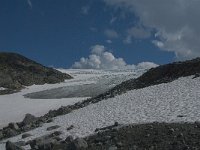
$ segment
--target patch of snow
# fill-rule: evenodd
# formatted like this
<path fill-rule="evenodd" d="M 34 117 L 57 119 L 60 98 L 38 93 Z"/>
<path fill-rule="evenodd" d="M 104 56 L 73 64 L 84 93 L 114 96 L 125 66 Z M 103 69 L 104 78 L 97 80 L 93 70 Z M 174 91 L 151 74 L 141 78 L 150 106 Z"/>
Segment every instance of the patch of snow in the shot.
<path fill-rule="evenodd" d="M 6 88 L 2 87 L 0 87 L 0 91 L 6 90 Z"/>
<path fill-rule="evenodd" d="M 61 71 L 69 74 L 73 76 L 74 78 L 61 83 L 53 84 L 35 85 L 29 86 L 17 93 L 6 95 L 0 95 L 0 128 L 6 125 L 11 122 L 17 122 L 22 121 L 26 113 L 30 113 L 36 116 L 40 116 L 46 114 L 49 110 L 53 109 L 57 109 L 62 106 L 72 105 L 73 104 L 89 97 L 87 96 L 77 97 L 75 96 L 71 98 L 61 98 L 43 99 L 42 98 L 36 99 L 32 99 L 26 98 L 22 95 L 25 95 L 29 93 L 40 92 L 40 91 L 49 90 L 66 87 L 81 86 L 92 84 L 96 84 L 102 87 L 108 87 L 112 84 L 114 84 L 110 81 L 120 80 L 116 83 L 122 82 L 121 81 L 126 79 L 135 77 L 139 75 L 145 71 L 136 73 L 131 71 L 132 70 L 121 72 L 123 71 L 115 71 L 95 70 L 89 69 L 91 70 L 77 69 L 58 69 Z M 109 78 L 109 83 L 103 81 L 108 78 Z M 67 88 L 64 88 L 63 92 L 67 92 Z"/>
<path fill-rule="evenodd" d="M 88 106 L 74 111 L 66 115 L 56 117 L 52 123 L 46 124 L 39 128 L 33 130 L 27 133 L 34 135 L 26 139 L 26 141 L 49 133 L 46 128 L 54 125 L 58 125 L 62 128 L 56 129 L 64 132 L 61 138 L 65 138 L 69 135 L 76 137 L 82 137 L 87 136 L 94 133 L 96 128 L 101 128 L 106 126 L 113 125 L 116 120 L 120 124 L 144 123 L 155 122 L 189 122 L 200 121 L 200 85 L 200 78 L 192 79 L 193 76 L 180 78 L 170 83 L 166 83 L 158 85 L 147 87 L 142 89 L 134 90 L 128 92 L 122 95 L 116 96 L 116 97 L 101 101 L 97 103 L 89 105 Z M 12 141 L 17 141 L 21 140 L 21 135 L 8 139 Z M 73 129 L 69 131 L 65 129 L 70 126 L 74 125 Z M 185 117 L 177 117 L 182 114 Z"/>

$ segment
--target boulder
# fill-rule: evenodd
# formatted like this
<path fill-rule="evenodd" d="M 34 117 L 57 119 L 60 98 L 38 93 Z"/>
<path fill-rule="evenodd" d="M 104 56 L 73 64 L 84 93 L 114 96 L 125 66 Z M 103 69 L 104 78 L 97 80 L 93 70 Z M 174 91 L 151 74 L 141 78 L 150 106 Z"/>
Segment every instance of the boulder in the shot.
<path fill-rule="evenodd" d="M 16 145 L 21 146 L 26 146 L 26 142 L 24 141 L 17 141 L 19 142 L 15 142 Z"/>
<path fill-rule="evenodd" d="M 23 148 L 17 145 L 16 144 L 9 141 L 7 141 L 6 144 L 6 150 L 25 150 Z"/>
<path fill-rule="evenodd" d="M 75 127 L 72 125 L 68 127 L 67 130 L 68 131 L 73 129 Z"/>
<path fill-rule="evenodd" d="M 47 120 L 46 123 L 49 123 L 53 122 L 53 118 L 52 120 L 51 118 Z"/>
<path fill-rule="evenodd" d="M 116 122 L 115 121 L 114 126 L 118 126 L 119 124 L 120 123 Z"/>
<path fill-rule="evenodd" d="M 56 131 L 51 134 L 54 136 L 58 136 L 64 133 L 60 131 Z"/>
<path fill-rule="evenodd" d="M 8 128 L 4 131 L 4 135 L 5 133 L 6 137 L 9 137 L 17 135 L 19 133 L 17 131 L 9 128 Z"/>
<path fill-rule="evenodd" d="M 32 130 L 32 124 L 24 124 L 21 128 L 24 132 L 29 131 L 31 128 Z"/>
<path fill-rule="evenodd" d="M 70 145 L 70 149 L 74 150 L 78 150 L 87 149 L 88 147 L 88 145 L 86 141 L 82 138 L 78 138 L 74 140 Z"/>
<path fill-rule="evenodd" d="M 73 137 L 71 135 L 69 136 L 65 139 L 66 144 L 67 143 L 71 143 L 73 141 Z"/>
<path fill-rule="evenodd" d="M 62 138 L 58 136 L 56 136 L 52 138 L 58 141 L 62 141 Z"/>
<path fill-rule="evenodd" d="M 49 127 L 48 126 L 47 131 L 49 131 L 54 130 L 58 128 L 60 128 L 60 126 L 56 125 L 53 126 Z"/>
<path fill-rule="evenodd" d="M 0 132 L 0 139 L 3 139 L 4 136 L 1 130 Z"/>
<path fill-rule="evenodd" d="M 46 136 L 42 136 L 44 137 L 37 138 L 32 141 L 30 141 L 30 145 L 32 149 L 44 150 L 48 150 L 52 149 L 54 145 L 58 145 L 59 144 L 57 140 L 53 138 L 47 138 Z"/>
<path fill-rule="evenodd" d="M 110 150 L 117 150 L 117 147 L 115 146 L 111 146 L 107 149 Z"/>
<path fill-rule="evenodd" d="M 19 130 L 19 125 L 18 127 L 17 123 L 9 123 L 8 127 L 14 130 Z"/>
<path fill-rule="evenodd" d="M 26 114 L 24 120 L 21 122 L 25 125 L 26 125 L 30 124 L 34 122 L 36 122 L 37 118 L 38 117 L 36 117 L 31 114 Z"/>
<path fill-rule="evenodd" d="M 33 135 L 30 135 L 32 134 L 26 133 L 22 135 L 22 139 L 24 139 Z"/>

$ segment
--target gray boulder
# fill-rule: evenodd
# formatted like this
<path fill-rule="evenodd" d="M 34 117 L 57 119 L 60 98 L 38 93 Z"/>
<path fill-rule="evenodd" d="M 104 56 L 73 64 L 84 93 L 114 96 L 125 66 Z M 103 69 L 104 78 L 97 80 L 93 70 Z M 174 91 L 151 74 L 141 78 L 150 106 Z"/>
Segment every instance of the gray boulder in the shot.
<path fill-rule="evenodd" d="M 60 128 L 60 126 L 56 125 L 50 127 L 48 127 L 47 130 L 48 131 L 54 130 Z"/>
<path fill-rule="evenodd" d="M 19 142 L 15 142 L 16 145 L 21 146 L 26 146 L 26 142 L 24 141 L 17 141 Z"/>
<path fill-rule="evenodd" d="M 68 131 L 73 129 L 75 127 L 72 125 L 68 127 L 67 130 Z"/>
<path fill-rule="evenodd" d="M 17 135 L 19 133 L 17 131 L 9 128 L 8 128 L 4 131 L 4 135 L 5 133 L 6 137 L 9 137 Z"/>
<path fill-rule="evenodd" d="M 88 144 L 87 143 L 84 139 L 80 138 L 75 139 L 72 143 L 71 142 L 70 149 L 74 150 L 78 150 L 87 149 L 88 148 Z"/>
<path fill-rule="evenodd" d="M 8 127 L 14 130 L 19 130 L 19 125 L 18 127 L 17 123 L 9 123 Z"/>
<path fill-rule="evenodd" d="M 117 150 L 117 147 L 115 146 L 111 146 L 107 149 L 110 150 Z"/>
<path fill-rule="evenodd" d="M 21 122 L 25 125 L 30 124 L 34 122 L 36 122 L 37 118 L 38 117 L 36 117 L 31 114 L 26 114 L 24 120 Z"/>
<path fill-rule="evenodd" d="M 6 150 L 25 150 L 23 148 L 9 141 L 7 141 L 6 144 Z"/>
<path fill-rule="evenodd" d="M 32 134 L 26 133 L 22 135 L 22 139 L 24 139 L 33 135 L 30 135 Z"/>
<path fill-rule="evenodd" d="M 56 131 L 51 134 L 54 136 L 58 136 L 64 133 L 60 131 Z"/>
<path fill-rule="evenodd" d="M 73 137 L 71 135 L 69 136 L 65 139 L 66 144 L 67 143 L 71 143 L 73 141 Z"/>
<path fill-rule="evenodd" d="M 4 137 L 2 131 L 0 131 L 0 139 L 4 139 L 2 138 Z"/>
<path fill-rule="evenodd" d="M 51 149 L 50 150 L 52 149 L 54 145 L 58 145 L 59 143 L 57 139 L 56 139 L 54 134 L 48 134 L 50 135 L 45 135 L 41 137 L 39 137 L 33 140 L 28 142 L 27 144 L 31 144 L 30 145 L 32 149 L 43 150 L 47 150 Z"/>

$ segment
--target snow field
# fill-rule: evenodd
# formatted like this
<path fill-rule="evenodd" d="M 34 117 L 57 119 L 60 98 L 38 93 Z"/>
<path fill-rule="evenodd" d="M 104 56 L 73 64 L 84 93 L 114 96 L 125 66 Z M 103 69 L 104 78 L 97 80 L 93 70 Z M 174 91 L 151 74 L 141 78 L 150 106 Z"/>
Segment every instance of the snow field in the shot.
<path fill-rule="evenodd" d="M 105 100 L 99 102 L 80 109 L 66 115 L 56 117 L 52 123 L 46 124 L 39 128 L 33 130 L 28 132 L 34 136 L 25 139 L 28 140 L 50 133 L 45 128 L 55 125 L 62 126 L 58 130 L 63 131 L 62 138 L 66 138 L 69 134 L 75 137 L 82 137 L 87 136 L 94 133 L 95 129 L 108 126 L 113 125 L 116 120 L 120 124 L 124 125 L 136 123 L 162 122 L 189 122 L 200 121 L 200 78 L 192 79 L 192 76 L 188 77 L 180 78 L 172 82 L 149 87 L 143 89 L 133 90 L 121 95 Z M 21 135 L 8 139 L 15 142 L 21 140 Z M 70 126 L 74 125 L 73 129 L 69 131 L 65 129 Z M 180 114 L 184 117 L 179 117 Z"/>
<path fill-rule="evenodd" d="M 76 69 L 78 70 L 70 69 L 61 69 L 60 71 L 67 73 L 68 73 L 74 77 L 74 79 L 68 80 L 65 81 L 65 82 L 54 84 L 35 85 L 27 87 L 20 92 L 12 94 L 6 95 L 0 95 L 0 128 L 1 128 L 11 122 L 20 122 L 24 118 L 25 114 L 29 113 L 34 115 L 36 116 L 40 116 L 46 114 L 49 110 L 53 109 L 57 109 L 62 106 L 72 105 L 78 102 L 88 98 L 89 97 L 83 97 L 75 98 L 77 97 L 67 98 L 62 98 L 42 99 L 33 99 L 25 98 L 23 95 L 30 93 L 59 88 L 66 87 L 81 85 L 92 84 L 101 84 L 100 80 L 104 79 L 108 76 L 109 82 L 107 86 L 115 86 L 109 84 L 113 84 L 109 81 L 115 80 L 116 76 L 119 81 L 134 77 L 138 74 L 139 76 L 139 73 L 133 74 L 133 72 L 131 71 L 123 71 L 125 72 L 117 71 L 113 72 L 109 71 L 97 70 L 86 70 Z M 106 84 L 105 80 L 103 84 Z"/>

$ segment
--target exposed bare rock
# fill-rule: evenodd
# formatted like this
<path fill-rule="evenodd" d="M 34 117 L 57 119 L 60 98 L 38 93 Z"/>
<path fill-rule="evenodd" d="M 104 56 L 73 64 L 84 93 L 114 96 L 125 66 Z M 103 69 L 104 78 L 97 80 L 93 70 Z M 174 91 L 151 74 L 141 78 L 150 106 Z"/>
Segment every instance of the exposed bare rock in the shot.
<path fill-rule="evenodd" d="M 24 150 L 24 149 L 16 144 L 9 141 L 7 142 L 6 143 L 6 150 Z"/>
<path fill-rule="evenodd" d="M 50 83 L 50 84 L 62 82 L 66 79 L 70 79 L 72 78 L 69 74 L 62 73 L 52 68 L 46 67 L 19 54 L 14 53 L 0 52 L 0 87 L 3 87 L 7 89 L 3 90 L 2 91 L 1 89 L 0 94 L 6 94 L 16 92 L 18 91 L 25 86 L 29 86 L 35 84 L 41 84 Z"/>

